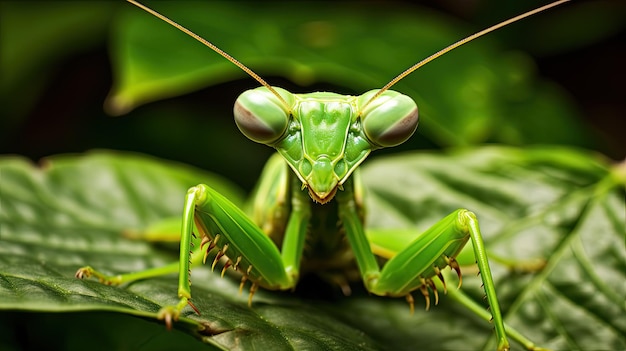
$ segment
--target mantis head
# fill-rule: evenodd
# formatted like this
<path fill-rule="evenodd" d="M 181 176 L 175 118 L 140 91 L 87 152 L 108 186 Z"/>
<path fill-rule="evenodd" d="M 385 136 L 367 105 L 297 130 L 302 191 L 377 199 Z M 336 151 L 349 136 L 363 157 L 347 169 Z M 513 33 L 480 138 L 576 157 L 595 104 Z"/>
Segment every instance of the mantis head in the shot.
<path fill-rule="evenodd" d="M 264 86 L 244 92 L 238 97 L 234 109 L 235 120 L 242 133 L 252 140 L 276 148 L 301 181 L 303 188 L 307 188 L 312 199 L 320 203 L 326 203 L 332 199 L 337 191 L 369 154 L 372 150 L 399 145 L 408 139 L 416 131 L 418 120 L 418 111 L 415 102 L 408 96 L 389 90 L 382 92 L 373 90 L 359 96 L 347 96 L 331 93 L 292 94 L 283 89 L 273 87 L 274 93 Z"/>

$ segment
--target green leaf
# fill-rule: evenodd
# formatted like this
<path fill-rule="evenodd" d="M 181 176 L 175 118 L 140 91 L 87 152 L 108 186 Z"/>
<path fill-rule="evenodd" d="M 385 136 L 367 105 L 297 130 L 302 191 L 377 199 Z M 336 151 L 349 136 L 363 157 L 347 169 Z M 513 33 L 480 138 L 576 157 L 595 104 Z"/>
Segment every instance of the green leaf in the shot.
<path fill-rule="evenodd" d="M 185 3 L 155 3 L 156 9 L 206 38 L 264 77 L 280 76 L 307 88 L 314 83 L 335 84 L 341 93 L 358 94 L 383 86 L 395 76 L 421 59 L 472 33 L 475 29 L 463 28 L 457 23 L 436 13 L 415 7 L 389 6 L 366 4 L 336 3 L 331 11 L 314 3 L 266 3 L 250 12 L 250 4 L 235 2 Z M 529 57 L 521 53 L 501 50 L 493 37 L 485 37 L 439 59 L 398 83 L 394 88 L 416 99 L 424 121 L 419 131 L 440 146 L 476 144 L 487 140 L 517 144 L 544 142 L 573 144 L 588 146 L 591 137 L 581 123 L 579 112 L 561 89 L 537 78 L 534 66 Z M 187 93 L 209 86 L 246 77 L 245 73 L 231 63 L 177 30 L 142 11 L 129 6 L 116 23 L 112 46 L 112 56 L 115 78 L 114 88 L 107 102 L 108 109 L 113 113 L 124 113 L 141 104 Z"/>
<path fill-rule="evenodd" d="M 494 264 L 495 279 L 507 322 L 541 345 L 558 349 L 621 349 L 626 348 L 624 314 L 626 256 L 623 251 L 625 170 L 597 155 L 564 148 L 521 149 L 497 147 L 487 147 L 440 154 L 407 154 L 371 161 L 361 172 L 368 189 L 369 225 L 380 227 L 426 228 L 455 208 L 466 207 L 478 214 L 489 249 L 499 256 L 515 259 L 547 258 L 547 267 L 536 274 L 514 273 Z M 151 279 L 118 287 L 106 286 L 94 281 L 74 279 L 76 268 L 88 264 L 114 274 L 163 265 L 176 260 L 176 248 L 130 240 L 121 235 L 125 230 L 140 228 L 180 212 L 186 188 L 200 182 L 210 183 L 239 204 L 242 196 L 227 182 L 180 164 L 121 153 L 97 152 L 81 156 L 58 156 L 47 159 L 41 169 L 16 156 L 0 159 L 0 298 L 0 341 L 2 349 L 18 349 L 30 342 L 14 336 L 41 329 L 55 336 L 47 339 L 47 348 L 82 349 L 90 341 L 90 348 L 107 349 L 133 345 L 155 350 L 174 344 L 193 349 L 195 343 L 182 333 L 167 332 L 161 322 L 145 323 L 142 319 L 155 320 L 159 306 L 176 303 L 176 276 Z M 193 271 L 193 298 L 202 315 L 186 309 L 176 328 L 219 349 L 379 349 L 412 350 L 418 345 L 425 350 L 458 349 L 493 349 L 491 327 L 443 296 L 439 306 L 410 315 L 404 300 L 368 296 L 356 283 L 354 296 L 342 297 L 335 288 L 305 279 L 295 293 L 258 291 L 251 308 L 247 306 L 247 294 L 238 295 L 238 279 L 222 278 L 203 267 Z M 465 275 L 463 290 L 481 302 L 480 282 Z M 83 313 L 79 311 L 109 311 L 117 314 Z M 25 311 L 36 312 L 39 318 L 27 318 Z M 47 312 L 73 312 L 69 314 L 43 314 Z"/>
<path fill-rule="evenodd" d="M 485 147 L 478 149 L 451 152 L 447 155 L 416 153 L 392 157 L 370 163 L 363 172 L 369 194 L 368 203 L 370 226 L 394 228 L 416 227 L 423 230 L 447 213 L 462 206 L 474 211 L 478 216 L 487 247 L 499 257 L 516 261 L 546 259 L 546 269 L 533 276 L 516 275 L 496 265 L 494 277 L 507 322 L 542 346 L 557 350 L 624 349 L 626 345 L 625 303 L 626 253 L 622 244 L 626 233 L 624 215 L 625 163 L 613 168 L 599 155 L 560 147 L 549 147 L 520 149 L 497 147 Z M 464 290 L 470 290 L 477 299 L 483 294 L 476 283 L 464 283 Z"/>

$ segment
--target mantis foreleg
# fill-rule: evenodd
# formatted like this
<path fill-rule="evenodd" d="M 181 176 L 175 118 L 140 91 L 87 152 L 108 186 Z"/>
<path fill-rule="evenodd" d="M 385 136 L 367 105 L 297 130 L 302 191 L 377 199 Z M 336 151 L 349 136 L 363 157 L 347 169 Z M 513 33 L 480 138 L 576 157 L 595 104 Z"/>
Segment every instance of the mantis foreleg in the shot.
<path fill-rule="evenodd" d="M 251 282 L 249 303 L 258 286 L 273 290 L 285 290 L 293 288 L 297 282 L 306 232 L 310 216 L 307 193 L 297 191 L 291 196 L 289 217 L 284 232 L 281 251 L 265 232 L 238 207 L 207 185 L 200 184 L 188 190 L 185 200 L 181 233 L 179 262 L 162 267 L 135 273 L 113 276 L 107 276 L 89 267 L 83 267 L 76 273 L 79 278 L 93 276 L 107 284 L 120 284 L 179 271 L 178 296 L 180 301 L 174 306 L 167 306 L 161 309 L 159 316 L 170 327 L 172 320 L 177 320 L 182 309 L 189 305 L 195 309 L 191 303 L 190 268 L 195 264 L 206 260 L 210 252 L 216 252 L 211 264 L 214 269 L 223 257 L 225 261 L 223 271 L 230 267 L 242 273 L 241 288 L 247 282 Z M 276 171 L 276 167 L 281 167 L 287 171 L 285 166 L 276 164 L 269 171 Z M 194 233 L 194 223 L 199 233 Z"/>
<path fill-rule="evenodd" d="M 456 210 L 419 236 L 405 248 L 389 260 L 381 270 L 372 251 L 358 216 L 350 189 L 347 186 L 347 190 L 337 195 L 339 203 L 339 215 L 346 228 L 346 235 L 353 249 L 366 289 L 375 294 L 386 296 L 406 296 L 408 301 L 413 304 L 411 292 L 419 289 L 429 302 L 429 288 L 437 292 L 432 278 L 436 276 L 442 278 L 440 270 L 448 266 L 460 272 L 455 258 L 470 238 L 474 248 L 474 255 L 478 265 L 495 327 L 498 350 L 508 350 L 509 346 L 500 309 L 497 298 L 485 248 L 476 217 L 473 213 L 463 209 Z"/>

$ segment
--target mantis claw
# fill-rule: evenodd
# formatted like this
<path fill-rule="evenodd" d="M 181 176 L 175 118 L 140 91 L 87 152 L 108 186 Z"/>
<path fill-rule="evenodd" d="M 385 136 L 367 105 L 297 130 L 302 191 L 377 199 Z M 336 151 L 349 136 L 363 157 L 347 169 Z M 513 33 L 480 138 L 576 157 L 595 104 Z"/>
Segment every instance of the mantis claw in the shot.
<path fill-rule="evenodd" d="M 107 285 L 118 285 L 122 283 L 122 279 L 119 275 L 117 276 L 111 276 L 105 275 L 97 271 L 90 266 L 86 266 L 78 269 L 75 274 L 75 277 L 79 279 L 87 279 L 93 276 L 93 277 L 97 278 L 100 283 Z"/>
<path fill-rule="evenodd" d="M 434 269 L 437 276 L 440 280 L 443 286 L 444 295 L 445 294 L 447 294 L 447 288 L 446 283 L 439 267 L 435 266 Z"/>
<path fill-rule="evenodd" d="M 178 321 L 181 313 L 182 309 L 188 305 L 200 316 L 200 311 L 194 306 L 189 297 L 182 297 L 179 302 L 176 306 L 165 306 L 160 309 L 157 314 L 157 319 L 163 320 L 168 330 L 171 330 L 174 322 Z"/>
<path fill-rule="evenodd" d="M 247 276 L 245 275 L 243 275 L 240 283 L 239 290 L 239 294 L 241 294 L 243 290 L 243 288 L 247 280 Z"/>
<path fill-rule="evenodd" d="M 425 299 L 426 303 L 426 305 L 425 310 L 428 311 L 430 307 L 430 295 L 428 291 L 427 285 L 424 283 L 419 288 Z"/>
<path fill-rule="evenodd" d="M 456 288 L 460 288 L 462 284 L 462 275 L 460 267 L 458 263 L 454 257 L 448 257 L 447 260 L 448 265 L 455 271 L 459 279 L 458 287 Z"/>
<path fill-rule="evenodd" d="M 236 270 L 238 270 L 239 265 L 242 259 L 242 256 L 238 256 L 237 259 L 233 265 L 233 269 Z"/>
<path fill-rule="evenodd" d="M 83 267 L 79 268 L 75 274 L 75 277 L 79 279 L 83 279 L 91 277 L 93 270 L 93 268 L 89 266 L 85 266 L 87 267 Z"/>
<path fill-rule="evenodd" d="M 202 248 L 208 244 L 208 246 L 205 251 L 202 261 L 204 265 L 211 251 L 216 247 L 218 242 L 220 238 L 220 234 L 217 234 L 213 240 L 208 236 L 203 236 L 200 246 Z M 228 248 L 228 242 L 221 248 L 220 248 L 218 252 L 214 258 L 211 266 L 211 270 L 214 270 L 217 263 L 225 254 L 225 253 Z"/>
<path fill-rule="evenodd" d="M 168 330 L 172 330 L 172 316 L 170 314 L 166 314 L 164 317 L 164 322 L 165 320 L 166 327 Z"/>
<path fill-rule="evenodd" d="M 406 300 L 409 304 L 410 308 L 410 312 L 412 316 L 414 313 L 414 299 L 413 297 L 410 293 L 405 296 Z"/>
<path fill-rule="evenodd" d="M 435 305 L 437 305 L 439 300 L 438 291 L 432 279 L 428 278 L 426 279 L 422 279 L 422 284 L 419 288 L 420 291 L 423 295 L 425 299 L 426 303 L 426 305 L 425 310 L 428 311 L 430 307 L 430 293 L 428 289 L 429 288 L 433 291 L 435 298 Z M 410 295 L 411 294 L 407 295 L 407 300 L 411 304 L 411 308 L 413 309 L 412 302 L 413 299 L 411 295 L 411 301 L 409 301 L 409 297 Z"/>
<path fill-rule="evenodd" d="M 426 279 L 426 282 L 429 287 L 430 287 L 433 292 L 435 296 L 435 305 L 438 305 L 438 301 L 439 297 L 438 296 L 438 291 L 434 283 L 431 279 Z"/>
<path fill-rule="evenodd" d="M 252 304 L 252 300 L 253 296 L 257 290 L 258 286 L 256 283 L 253 283 L 250 288 L 249 293 L 248 302 L 248 306 L 251 306 Z"/>
<path fill-rule="evenodd" d="M 223 278 L 227 269 L 233 265 L 233 264 L 232 260 L 229 259 L 225 264 L 222 269 L 221 273 L 221 277 Z"/>
<path fill-rule="evenodd" d="M 215 257 L 211 266 L 211 270 L 213 271 L 215 267 L 218 262 L 225 254 L 228 248 L 228 244 L 225 244 L 218 252 Z"/>
<path fill-rule="evenodd" d="M 167 306 L 160 309 L 157 315 L 157 318 L 164 321 L 167 329 L 172 331 L 173 322 L 177 321 L 179 319 L 180 311 L 174 306 Z"/>

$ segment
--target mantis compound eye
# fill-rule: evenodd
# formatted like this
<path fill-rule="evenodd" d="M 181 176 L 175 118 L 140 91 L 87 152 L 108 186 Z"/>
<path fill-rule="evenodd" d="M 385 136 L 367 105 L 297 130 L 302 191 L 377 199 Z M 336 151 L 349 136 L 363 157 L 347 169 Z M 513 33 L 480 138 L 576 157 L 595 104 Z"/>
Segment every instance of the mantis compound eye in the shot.
<path fill-rule="evenodd" d="M 253 141 L 265 144 L 271 144 L 278 140 L 286 131 L 289 121 L 289 112 L 287 106 L 275 95 L 265 87 L 260 87 L 255 89 L 245 91 L 237 99 L 234 106 L 234 115 L 237 126 L 244 135 Z M 284 89 L 274 88 L 283 98 L 288 104 L 292 104 L 294 99 L 292 95 Z"/>
<path fill-rule="evenodd" d="M 373 100 L 370 100 L 379 90 L 372 90 L 360 96 L 358 100 L 359 106 L 364 106 L 365 108 L 361 113 L 363 129 L 367 137 L 371 142 L 380 147 L 390 147 L 398 145 L 408 140 L 416 130 L 418 122 L 418 109 L 416 103 L 409 97 L 392 90 L 388 90 Z"/>

